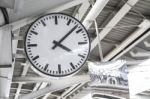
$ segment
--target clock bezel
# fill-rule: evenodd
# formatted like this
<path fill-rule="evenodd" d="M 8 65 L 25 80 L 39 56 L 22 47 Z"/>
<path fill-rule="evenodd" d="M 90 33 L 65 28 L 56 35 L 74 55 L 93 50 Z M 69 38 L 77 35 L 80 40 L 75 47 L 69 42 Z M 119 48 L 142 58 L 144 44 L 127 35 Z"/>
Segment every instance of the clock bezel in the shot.
<path fill-rule="evenodd" d="M 35 21 L 31 23 L 25 35 L 24 40 L 24 48 L 26 56 L 31 65 L 32 65 L 31 68 L 36 72 L 42 76 L 49 77 L 66 77 L 76 74 L 78 71 L 79 73 L 79 71 L 83 66 L 86 62 L 88 58 L 90 53 L 91 45 L 89 34 L 88 32 L 82 23 L 78 20 L 72 16 L 67 14 L 61 13 L 48 13 L 50 14 L 46 14 L 42 16 L 41 16 L 35 20 Z M 81 66 L 80 64 L 80 67 L 74 71 L 70 73 L 68 73 L 64 75 L 65 74 L 61 75 L 63 74 L 57 75 L 55 75 L 54 73 L 54 75 L 46 73 L 41 70 L 34 65 L 30 59 L 27 53 L 27 50 L 25 50 L 29 47 L 26 48 L 26 42 L 27 36 L 29 32 L 29 31 L 34 24 L 35 23 L 42 18 L 46 16 L 53 15 L 55 15 L 56 14 L 64 15 L 70 17 L 79 23 L 84 29 L 85 30 L 88 37 L 89 45 L 88 43 L 89 49 L 88 48 L 87 58 L 86 56 L 85 60 Z"/>

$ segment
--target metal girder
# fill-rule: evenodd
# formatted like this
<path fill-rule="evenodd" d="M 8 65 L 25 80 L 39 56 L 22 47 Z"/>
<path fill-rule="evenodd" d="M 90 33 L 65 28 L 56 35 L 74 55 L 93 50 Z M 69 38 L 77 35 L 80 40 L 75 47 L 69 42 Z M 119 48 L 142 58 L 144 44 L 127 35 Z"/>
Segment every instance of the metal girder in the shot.
<path fill-rule="evenodd" d="M 62 81 L 66 79 L 67 79 L 68 78 L 66 78 L 62 79 L 49 79 L 41 77 L 14 77 L 13 80 L 14 83 L 23 83 L 23 82 L 27 83 L 31 83 L 44 82 L 54 83 L 58 81 Z M 68 79 L 72 79 L 76 78 L 75 79 L 82 77 L 83 77 L 83 79 L 88 79 L 89 76 L 87 75 L 75 75 L 77 76 L 69 77 Z M 85 80 L 87 81 L 89 80 Z"/>
<path fill-rule="evenodd" d="M 48 84 L 47 82 L 43 82 L 40 87 L 39 89 L 45 88 Z M 42 99 L 47 99 L 47 98 L 49 95 L 49 93 L 45 95 Z"/>
<path fill-rule="evenodd" d="M 20 90 L 24 91 L 28 91 L 32 92 L 32 90 L 30 89 L 25 89 L 23 88 Z M 10 88 L 16 90 L 18 88 L 14 88 L 12 87 Z"/>
<path fill-rule="evenodd" d="M 40 86 L 42 84 L 38 82 L 38 84 L 37 82 L 32 91 L 32 92 L 36 91 L 36 89 L 37 91 Z"/>
<path fill-rule="evenodd" d="M 0 99 L 9 99 L 9 95 L 10 91 L 11 83 L 13 72 L 14 66 L 13 64 L 11 68 L 0 68 Z"/>
<path fill-rule="evenodd" d="M 21 76 L 25 76 L 27 73 L 28 69 L 30 65 L 29 61 L 28 63 L 27 61 L 25 66 L 24 64 L 23 70 Z M 18 99 L 18 97 L 19 97 L 22 86 L 24 83 L 22 82 L 23 83 L 19 83 L 18 86 L 15 97 L 14 99 Z"/>
<path fill-rule="evenodd" d="M 128 52 L 130 53 L 132 57 L 150 57 L 150 52 L 149 51 L 143 52 L 139 52 L 141 51 L 136 52 L 136 53 L 132 51 Z"/>
<path fill-rule="evenodd" d="M 96 0 L 96 1 L 92 8 L 88 14 L 85 18 L 83 22 L 83 24 L 87 30 L 89 29 L 92 24 L 94 20 L 95 18 L 96 20 L 96 18 L 103 9 L 108 2 L 110 0 Z"/>
<path fill-rule="evenodd" d="M 72 86 L 61 95 L 61 98 L 64 99 L 65 99 L 76 91 L 80 88 L 86 84 L 84 83 L 79 83 L 81 84 L 76 84 Z"/>
<path fill-rule="evenodd" d="M 78 18 L 76 19 L 81 20 L 82 19 L 84 15 L 87 11 L 90 6 L 90 5 L 89 1 L 87 1 L 83 3 L 82 4 L 81 6 L 76 13 L 75 18 Z"/>
<path fill-rule="evenodd" d="M 33 22 L 34 21 L 40 16 L 44 14 L 55 12 L 59 12 L 72 7 L 80 4 L 88 0 L 74 0 L 72 1 L 71 1 L 67 3 L 60 5 L 50 9 L 46 12 L 42 13 L 41 15 L 28 17 L 17 21 L 11 23 L 3 26 L 1 28 L 0 26 L 0 30 L 7 27 L 12 27 L 12 31 L 13 31 L 22 27 Z"/>
<path fill-rule="evenodd" d="M 141 25 L 140 23 L 139 27 L 135 32 L 131 33 L 131 35 L 127 38 L 119 45 L 113 50 L 105 56 L 104 60 L 107 61 L 111 59 L 112 58 L 121 51 L 125 49 L 126 47 L 127 46 L 140 36 L 143 34 L 144 34 L 144 33 L 150 26 L 150 21 L 145 19 L 145 21 L 144 19 L 142 23 L 141 21 Z"/>
<path fill-rule="evenodd" d="M 23 53 L 21 54 L 13 54 L 13 57 L 16 58 L 26 58 L 25 54 Z"/>
<path fill-rule="evenodd" d="M 19 99 L 32 99 L 37 97 L 42 96 L 50 92 L 53 92 L 58 90 L 63 89 L 70 86 L 74 84 L 76 84 L 84 82 L 90 81 L 90 79 L 89 75 L 77 75 L 79 76 L 75 76 L 62 79 L 58 79 L 56 80 L 54 79 L 49 82 L 51 82 L 51 86 L 47 87 L 31 93 L 23 96 L 20 96 Z M 33 77 L 32 76 L 32 80 L 36 80 L 40 81 L 42 78 L 38 79 L 39 78 L 35 79 L 35 77 Z M 29 77 L 23 79 L 27 81 L 31 79 L 31 78 L 29 79 L 27 78 Z M 22 77 L 19 79 L 23 80 Z"/>
<path fill-rule="evenodd" d="M 45 95 L 42 99 L 46 99 L 52 94 L 50 93 L 49 93 Z"/>
<path fill-rule="evenodd" d="M 136 43 L 135 41 L 132 45 L 128 46 L 128 48 L 124 49 L 121 53 L 117 54 L 112 60 L 113 60 L 117 59 L 130 50 L 139 43 L 143 40 L 150 35 L 150 31 L 149 31 L 144 34 L 146 35 L 141 36 L 137 41 L 136 39 Z"/>
<path fill-rule="evenodd" d="M 129 12 L 132 7 L 133 6 L 140 0 L 128 0 L 123 6 L 116 14 L 109 22 L 110 23 L 107 23 L 105 27 L 112 27 L 110 28 L 104 28 L 99 34 L 99 35 L 101 38 L 101 40 L 107 35 L 118 22 Z M 97 37 L 92 41 L 91 46 L 91 51 L 95 48 L 98 43 L 97 38 Z"/>
<path fill-rule="evenodd" d="M 12 48 L 11 44 L 12 46 L 11 32 L 11 27 L 7 27 L 0 30 L 0 67 L 6 65 L 10 65 L 11 67 L 12 63 Z"/>
<path fill-rule="evenodd" d="M 12 48 L 11 44 L 12 46 L 11 35 L 11 27 L 6 27 L 8 28 L 4 28 L 0 30 L 0 99 L 8 99 L 9 97 L 11 82 L 13 74 L 14 64 L 12 61 Z"/>

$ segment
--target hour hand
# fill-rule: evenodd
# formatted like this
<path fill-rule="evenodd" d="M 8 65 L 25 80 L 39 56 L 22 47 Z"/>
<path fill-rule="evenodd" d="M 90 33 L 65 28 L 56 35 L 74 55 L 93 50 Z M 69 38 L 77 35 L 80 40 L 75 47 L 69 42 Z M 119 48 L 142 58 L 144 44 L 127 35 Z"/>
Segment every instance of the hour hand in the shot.
<path fill-rule="evenodd" d="M 58 46 L 63 49 L 69 52 L 73 51 L 72 50 L 65 46 L 54 40 L 53 43 L 56 45 L 54 46 Z M 54 49 L 54 47 L 51 48 Z"/>

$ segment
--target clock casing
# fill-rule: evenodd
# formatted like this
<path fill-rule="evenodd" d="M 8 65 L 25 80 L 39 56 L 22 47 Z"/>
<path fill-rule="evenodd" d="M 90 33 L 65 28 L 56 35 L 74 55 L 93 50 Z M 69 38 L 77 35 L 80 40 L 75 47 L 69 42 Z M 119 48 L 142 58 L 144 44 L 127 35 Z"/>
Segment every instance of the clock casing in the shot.
<path fill-rule="evenodd" d="M 39 74 L 46 77 L 64 77 L 75 74 L 75 73 L 81 69 L 81 68 L 85 63 L 88 57 L 90 50 L 90 41 L 88 33 L 84 26 L 76 19 L 66 14 L 60 13 L 53 13 L 42 16 L 36 20 L 36 21 L 32 23 L 27 32 L 25 38 L 25 52 L 28 59 L 32 65 L 33 70 Z"/>

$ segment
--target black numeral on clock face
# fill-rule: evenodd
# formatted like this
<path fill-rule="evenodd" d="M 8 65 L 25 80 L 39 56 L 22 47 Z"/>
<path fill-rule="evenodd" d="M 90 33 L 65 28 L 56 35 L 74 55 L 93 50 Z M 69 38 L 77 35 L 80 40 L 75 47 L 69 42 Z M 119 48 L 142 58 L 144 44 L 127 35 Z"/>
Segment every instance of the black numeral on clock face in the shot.
<path fill-rule="evenodd" d="M 38 35 L 38 33 L 32 30 L 30 32 L 33 34 Z"/>
<path fill-rule="evenodd" d="M 70 65 L 74 70 L 75 68 L 75 67 L 71 61 Z"/>
<path fill-rule="evenodd" d="M 47 25 L 45 23 L 42 19 L 41 21 L 42 25 L 45 26 Z"/>
<path fill-rule="evenodd" d="M 77 34 L 82 31 L 82 28 L 76 31 Z"/>
<path fill-rule="evenodd" d="M 44 71 L 46 71 L 49 65 L 50 64 L 46 64 L 44 68 Z"/>
<path fill-rule="evenodd" d="M 59 24 L 58 23 L 58 20 L 56 15 L 55 17 L 55 25 Z"/>
<path fill-rule="evenodd" d="M 80 54 L 78 54 L 79 57 L 84 58 L 85 58 L 85 56 Z"/>
<path fill-rule="evenodd" d="M 78 42 L 78 45 L 82 45 L 87 44 L 87 42 Z"/>
<path fill-rule="evenodd" d="M 31 47 L 37 47 L 37 44 L 29 44 L 26 46 Z"/>
<path fill-rule="evenodd" d="M 67 25 L 70 25 L 71 19 L 69 19 L 67 23 Z"/>
<path fill-rule="evenodd" d="M 61 66 L 62 65 L 58 64 L 58 72 L 61 73 Z"/>
<path fill-rule="evenodd" d="M 37 56 L 36 56 L 33 58 L 32 59 L 33 61 L 39 58 L 38 54 Z"/>

